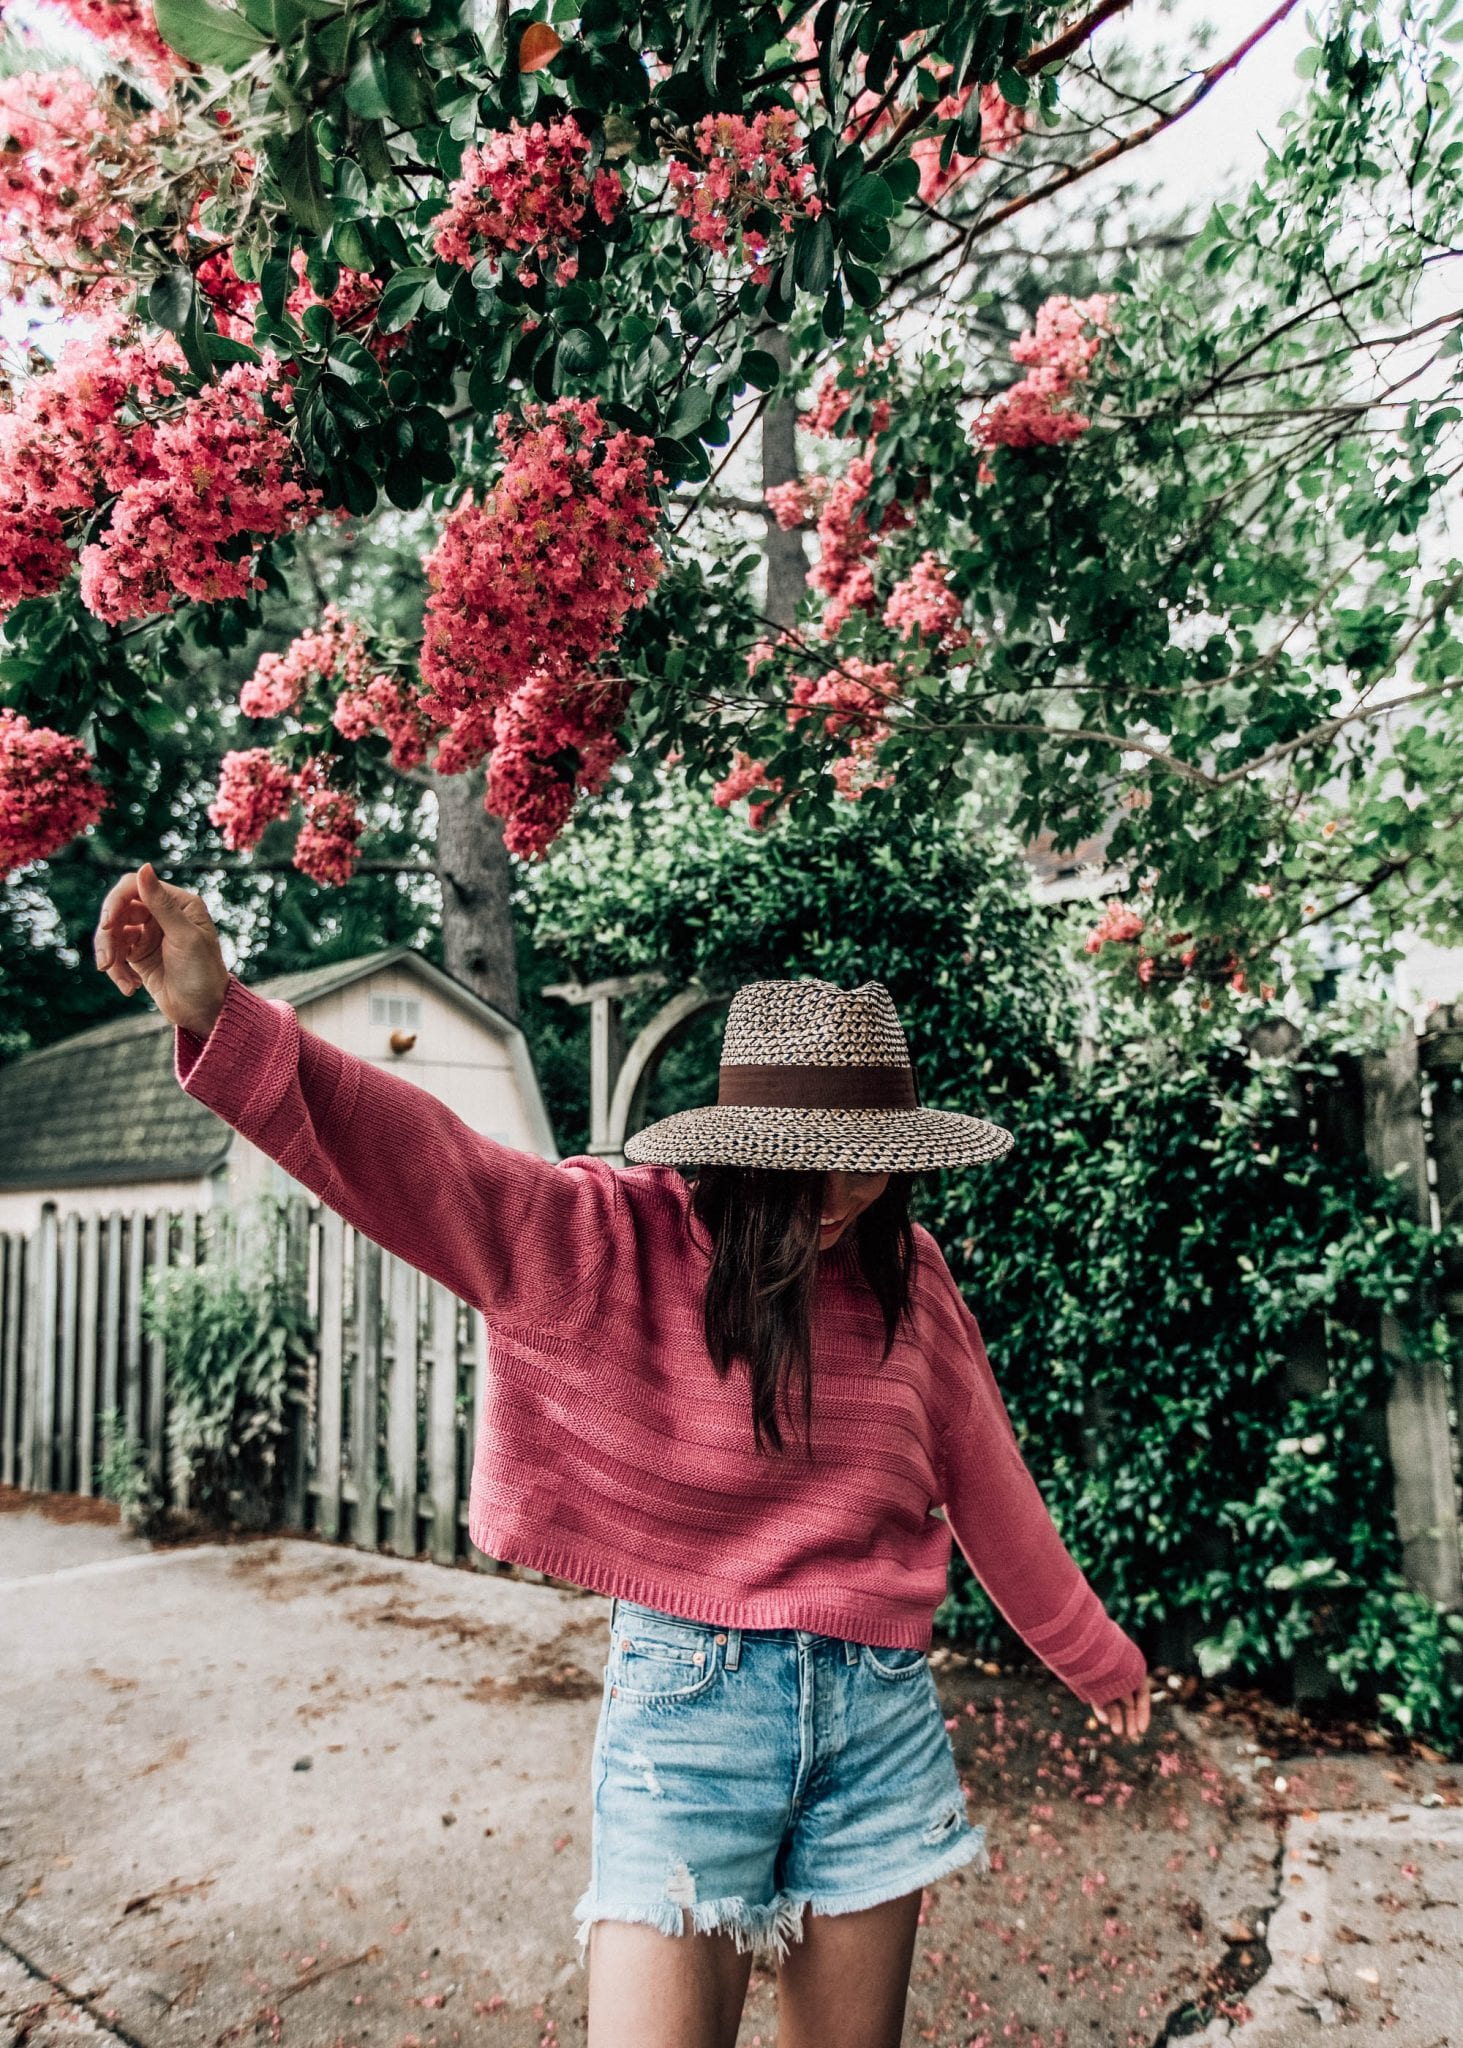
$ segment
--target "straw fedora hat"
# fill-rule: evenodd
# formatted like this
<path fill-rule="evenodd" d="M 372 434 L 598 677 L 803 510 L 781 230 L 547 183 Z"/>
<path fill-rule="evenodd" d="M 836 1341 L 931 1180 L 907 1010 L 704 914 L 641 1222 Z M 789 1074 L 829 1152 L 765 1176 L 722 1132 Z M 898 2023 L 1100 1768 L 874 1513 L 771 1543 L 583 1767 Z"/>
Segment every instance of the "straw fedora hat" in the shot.
<path fill-rule="evenodd" d="M 849 990 L 812 978 L 746 984 L 733 997 L 724 1033 L 717 1104 L 672 1114 L 629 1138 L 625 1153 L 632 1162 L 677 1165 L 724 1165 L 811 1171 L 910 1172 L 991 1162 L 1009 1151 L 1010 1132 L 979 1117 L 921 1107 L 904 1031 L 886 986 L 871 980 Z"/>

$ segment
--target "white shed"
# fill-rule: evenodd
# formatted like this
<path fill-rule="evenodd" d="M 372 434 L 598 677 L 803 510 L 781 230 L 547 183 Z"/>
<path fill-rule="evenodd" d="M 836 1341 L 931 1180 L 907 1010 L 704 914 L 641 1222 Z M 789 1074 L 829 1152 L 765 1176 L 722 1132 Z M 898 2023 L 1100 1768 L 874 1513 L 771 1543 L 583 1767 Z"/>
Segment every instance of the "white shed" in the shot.
<path fill-rule="evenodd" d="M 246 1204 L 260 1192 L 291 1193 L 297 1186 L 278 1166 L 178 1087 L 173 1071 L 173 1033 L 164 1019 L 151 1007 L 81 1033 L 0 1067 L 0 1231 L 31 1231 L 46 1203 L 83 1215 L 137 1207 L 197 1210 L 220 1204 Z M 252 984 L 260 993 L 290 1002 L 305 1028 L 354 1054 L 399 1073 L 453 1108 L 475 1131 L 551 1159 L 557 1151 L 524 1035 L 510 1019 L 409 947 L 400 946 Z"/>

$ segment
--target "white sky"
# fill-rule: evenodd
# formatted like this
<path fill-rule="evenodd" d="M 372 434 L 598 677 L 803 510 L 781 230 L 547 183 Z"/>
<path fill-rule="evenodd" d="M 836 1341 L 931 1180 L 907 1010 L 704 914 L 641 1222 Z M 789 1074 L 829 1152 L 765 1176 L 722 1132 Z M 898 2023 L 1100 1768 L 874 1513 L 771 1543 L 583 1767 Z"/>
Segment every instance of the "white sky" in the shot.
<path fill-rule="evenodd" d="M 1201 209 L 1257 172 L 1264 162 L 1264 138 L 1280 141 L 1279 115 L 1299 103 L 1305 87 L 1294 71 L 1296 55 L 1314 39 L 1306 26 L 1307 7 L 1300 3 L 1193 111 L 1146 146 L 1127 164 L 1093 176 L 1084 186 L 1084 205 L 1097 207 L 1126 174 L 1164 186 L 1170 197 L 1190 200 Z M 1098 31 L 1093 46 L 1100 59 L 1104 41 L 1150 39 L 1173 54 L 1172 75 L 1177 76 L 1186 56 L 1201 69 L 1226 55 L 1274 11 L 1278 0 L 1175 0 L 1167 8 L 1158 0 L 1137 0 L 1137 4 Z M 1215 32 L 1201 56 L 1193 57 L 1197 34 L 1207 23 Z"/>

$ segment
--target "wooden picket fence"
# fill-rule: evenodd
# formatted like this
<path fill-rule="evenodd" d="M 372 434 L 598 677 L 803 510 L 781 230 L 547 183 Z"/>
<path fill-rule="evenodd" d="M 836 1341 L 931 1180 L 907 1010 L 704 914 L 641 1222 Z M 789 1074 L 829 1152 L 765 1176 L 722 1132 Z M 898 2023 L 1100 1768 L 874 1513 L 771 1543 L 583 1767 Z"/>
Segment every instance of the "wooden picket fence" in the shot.
<path fill-rule="evenodd" d="M 284 1526 L 447 1563 L 464 1556 L 485 1564 L 466 1541 L 473 1422 L 482 1407 L 484 1355 L 480 1317 L 442 1286 L 378 1247 L 331 1212 L 297 1198 L 286 1205 L 276 1255 L 303 1295 L 315 1336 L 284 1450 Z M 34 1233 L 0 1233 L 0 1481 L 29 1490 L 95 1494 L 111 1418 L 140 1452 L 155 1502 L 181 1504 L 168 1452 L 168 1383 L 162 1343 L 145 1333 L 141 1304 L 148 1274 L 206 1263 L 224 1254 L 237 1226 L 226 1210 L 181 1215 L 164 1210 L 81 1216 L 47 1209 Z"/>

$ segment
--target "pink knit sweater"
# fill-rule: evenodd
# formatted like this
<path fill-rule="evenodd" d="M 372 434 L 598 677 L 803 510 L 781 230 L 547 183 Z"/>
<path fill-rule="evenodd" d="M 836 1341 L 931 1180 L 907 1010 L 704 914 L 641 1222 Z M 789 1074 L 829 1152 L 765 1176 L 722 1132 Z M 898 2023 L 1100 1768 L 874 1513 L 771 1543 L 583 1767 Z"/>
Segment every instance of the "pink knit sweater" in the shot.
<path fill-rule="evenodd" d="M 1027 1645 L 1084 1701 L 1105 1703 L 1141 1683 L 1146 1663 L 1064 1547 L 1021 1454 L 977 1328 L 932 1237 L 918 1229 L 913 1315 L 884 1359 L 882 1318 L 845 1242 L 822 1257 L 814 1350 L 813 1462 L 795 1430 L 783 1455 L 755 1451 L 745 1375 L 717 1376 L 703 1342 L 699 1310 L 708 1254 L 689 1224 L 687 1183 L 666 1167 L 617 1170 L 592 1156 L 550 1163 L 484 1138 L 418 1087 L 303 1030 L 293 1009 L 232 980 L 208 1040 L 179 1031 L 174 1054 L 179 1082 L 356 1227 L 482 1311 L 489 1365 L 472 1475 L 469 1535 L 484 1553 L 713 1624 L 807 1629 L 882 1645 L 926 1648 L 945 1585 L 952 1531 L 983 1587 Z"/>

